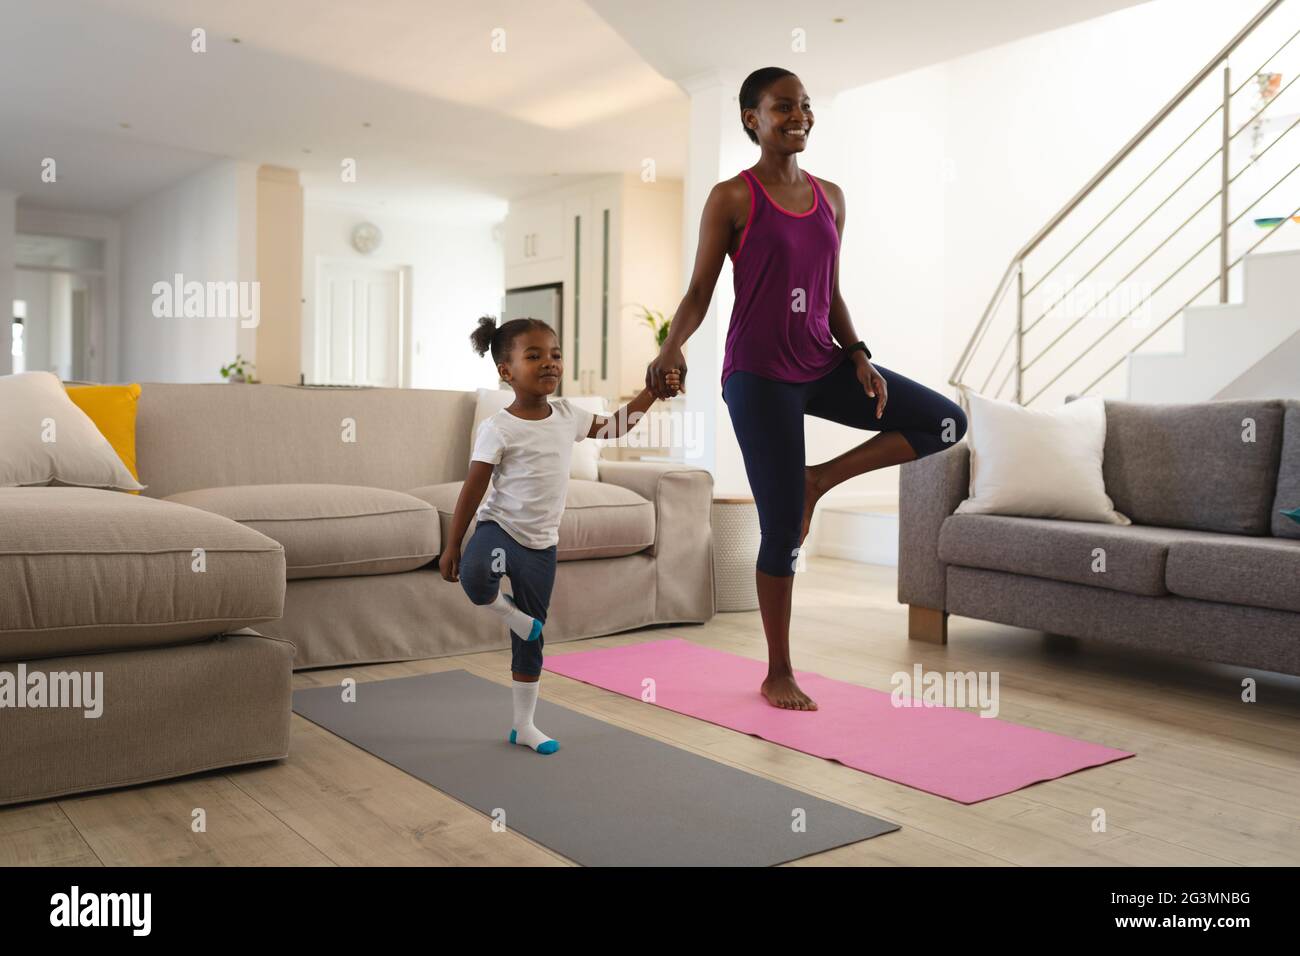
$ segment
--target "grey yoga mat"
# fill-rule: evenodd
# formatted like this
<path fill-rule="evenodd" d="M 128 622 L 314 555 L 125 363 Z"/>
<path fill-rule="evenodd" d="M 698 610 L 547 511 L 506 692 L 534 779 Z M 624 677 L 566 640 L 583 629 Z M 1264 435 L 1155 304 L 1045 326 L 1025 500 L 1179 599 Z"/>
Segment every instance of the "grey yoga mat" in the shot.
<path fill-rule="evenodd" d="M 781 863 L 897 830 L 898 826 L 540 699 L 535 723 L 562 744 L 558 752 L 544 756 L 508 742 L 512 710 L 511 688 L 460 670 L 356 684 L 356 702 L 345 702 L 339 685 L 296 690 L 292 701 L 296 713 L 489 816 L 502 816 L 504 825 L 578 863 L 591 866 L 751 866 Z M 492 839 L 491 820 L 484 820 L 484 840 Z"/>

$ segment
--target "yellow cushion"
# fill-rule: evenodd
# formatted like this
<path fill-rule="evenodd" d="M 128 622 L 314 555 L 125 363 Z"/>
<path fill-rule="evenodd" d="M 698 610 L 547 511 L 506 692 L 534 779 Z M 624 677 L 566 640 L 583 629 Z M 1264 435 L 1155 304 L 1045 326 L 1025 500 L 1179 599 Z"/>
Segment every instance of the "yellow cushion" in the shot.
<path fill-rule="evenodd" d="M 141 385 L 135 383 L 124 385 L 65 386 L 68 396 L 93 422 L 119 456 L 134 478 L 139 481 L 136 463 L 136 418 Z M 130 494 L 141 494 L 138 490 Z"/>

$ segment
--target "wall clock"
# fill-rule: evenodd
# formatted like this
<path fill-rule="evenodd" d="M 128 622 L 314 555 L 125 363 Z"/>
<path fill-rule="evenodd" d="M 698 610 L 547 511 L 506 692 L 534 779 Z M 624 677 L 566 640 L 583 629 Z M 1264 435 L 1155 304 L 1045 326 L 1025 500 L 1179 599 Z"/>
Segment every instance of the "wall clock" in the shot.
<path fill-rule="evenodd" d="M 358 252 L 369 255 L 382 244 L 382 232 L 377 225 L 369 222 L 362 222 L 352 229 L 351 239 L 352 245 Z"/>

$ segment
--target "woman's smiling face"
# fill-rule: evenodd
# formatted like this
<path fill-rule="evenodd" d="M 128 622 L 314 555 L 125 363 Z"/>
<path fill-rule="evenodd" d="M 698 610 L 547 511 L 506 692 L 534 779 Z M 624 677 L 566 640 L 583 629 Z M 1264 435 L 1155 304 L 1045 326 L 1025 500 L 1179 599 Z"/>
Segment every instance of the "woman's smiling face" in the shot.
<path fill-rule="evenodd" d="M 758 106 L 745 112 L 757 121 L 751 127 L 758 137 L 761 146 L 783 152 L 803 152 L 814 121 L 810 100 L 798 76 L 782 76 L 763 91 Z"/>

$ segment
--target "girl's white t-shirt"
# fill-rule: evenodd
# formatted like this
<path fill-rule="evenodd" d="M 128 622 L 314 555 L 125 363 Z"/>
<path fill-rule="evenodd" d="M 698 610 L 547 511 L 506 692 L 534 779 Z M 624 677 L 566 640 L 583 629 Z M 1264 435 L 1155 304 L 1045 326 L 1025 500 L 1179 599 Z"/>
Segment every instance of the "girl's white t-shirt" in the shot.
<path fill-rule="evenodd" d="M 558 543 L 558 529 L 564 509 L 574 444 L 587 437 L 596 416 L 593 412 L 577 407 L 563 397 L 550 401 L 551 415 L 536 421 L 523 419 L 503 409 L 482 421 L 476 434 L 471 459 L 495 464 L 487 494 L 476 512 L 476 520 L 494 520 L 520 543 L 529 548 L 544 549 Z"/>

